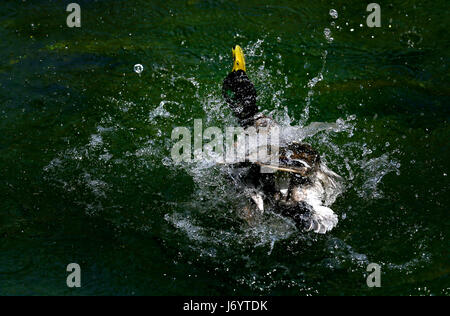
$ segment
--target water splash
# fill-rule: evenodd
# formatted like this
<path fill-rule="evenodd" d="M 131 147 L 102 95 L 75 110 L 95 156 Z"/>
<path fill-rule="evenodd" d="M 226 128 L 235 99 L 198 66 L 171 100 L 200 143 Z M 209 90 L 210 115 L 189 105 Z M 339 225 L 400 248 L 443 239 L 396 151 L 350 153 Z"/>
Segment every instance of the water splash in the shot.
<path fill-rule="evenodd" d="M 312 98 L 314 95 L 314 88 L 317 84 L 318 83 L 324 79 L 323 74 L 325 70 L 326 63 L 326 59 L 328 52 L 325 50 L 322 55 L 322 65 L 321 69 L 317 75 L 308 81 L 307 86 L 309 88 L 307 96 L 305 99 L 305 105 L 304 110 L 301 116 L 300 121 L 301 126 L 305 126 L 308 119 L 309 119 L 310 109 Z"/>
<path fill-rule="evenodd" d="M 179 246 L 182 252 L 191 252 L 209 264 L 227 270 L 230 265 L 228 257 L 248 266 L 246 271 L 256 269 L 255 278 L 246 272 L 236 273 L 236 281 L 258 289 L 263 293 L 279 285 L 297 287 L 305 293 L 315 293 L 314 289 L 308 286 L 304 279 L 290 275 L 287 268 L 271 266 L 269 271 L 262 270 L 254 259 L 255 253 L 259 251 L 266 256 L 277 257 L 279 249 L 293 256 L 314 247 L 318 237 L 299 233 L 289 220 L 270 212 L 251 225 L 244 223 L 237 215 L 246 199 L 245 193 L 230 183 L 234 170 L 225 165 L 217 165 L 212 161 L 204 160 L 181 165 L 174 164 L 168 156 L 172 145 L 170 138 L 170 127 L 187 121 L 185 117 L 190 104 L 183 99 L 171 98 L 170 89 L 176 90 L 180 85 L 189 91 L 189 103 L 194 103 L 204 116 L 204 126 L 237 125 L 230 112 L 223 111 L 226 106 L 221 98 L 220 83 L 213 85 L 194 76 L 187 76 L 161 67 L 155 70 L 154 76 L 167 88 L 156 102 L 148 97 L 139 101 L 118 97 L 105 97 L 109 110 L 104 112 L 96 127 L 82 144 L 68 146 L 54 157 L 43 170 L 47 180 L 69 192 L 86 191 L 91 195 L 80 196 L 77 201 L 87 214 L 94 215 L 102 211 L 120 214 L 120 222 L 116 223 L 117 227 L 132 227 L 137 230 L 151 231 L 153 227 L 149 224 L 154 216 L 160 216 L 167 225 L 162 237 L 172 238 L 174 234 L 182 236 Z M 247 56 L 254 64 L 249 73 L 257 86 L 263 87 L 259 101 L 269 109 L 267 114 L 272 115 L 278 123 L 285 127 L 282 137 L 285 141 L 305 141 L 320 149 L 323 161 L 346 180 L 346 189 L 355 190 L 362 199 L 382 198 L 379 184 L 385 175 L 391 172 L 398 172 L 399 163 L 390 156 L 395 149 L 392 144 L 382 156 L 374 156 L 375 148 L 355 138 L 355 126 L 362 121 L 354 115 L 348 115 L 331 122 L 308 122 L 312 98 L 318 83 L 325 80 L 327 50 L 322 53 L 322 66 L 319 72 L 306 83 L 308 94 L 303 105 L 305 109 L 301 120 L 295 126 L 287 108 L 284 93 L 292 87 L 283 73 L 278 73 L 265 62 L 264 40 L 257 40 L 246 47 Z M 108 202 L 113 195 L 121 194 L 123 181 L 162 167 L 176 173 L 187 174 L 193 183 L 192 192 L 187 200 L 169 202 L 159 205 L 163 213 L 146 215 L 137 219 L 122 210 L 123 206 Z M 358 265 L 367 259 L 349 246 L 336 242 L 337 247 L 343 250 L 337 254 L 328 256 L 332 262 L 338 262 L 331 269 L 348 259 Z M 134 143 L 128 148 L 118 151 L 113 141 L 123 134 Z M 121 182 L 110 176 L 111 170 L 125 170 Z M 151 134 L 135 133 L 133 129 L 144 128 L 151 130 Z M 134 115 L 132 125 L 126 126 L 130 113 Z M 277 274 L 287 275 L 291 281 L 280 278 L 275 278 Z M 66 175 L 66 170 L 74 170 L 72 178 Z M 338 141 L 339 137 L 346 139 L 345 145 Z M 184 109 L 179 114 L 170 108 Z M 270 272 L 270 280 L 262 277 Z M 216 63 L 218 58 L 204 62 Z M 284 62 L 279 55 L 277 62 Z M 285 78 L 281 86 L 279 78 Z M 319 260 L 319 266 L 327 266 Z M 341 215 L 342 209 L 336 212 Z"/>
<path fill-rule="evenodd" d="M 378 190 L 378 185 L 386 174 L 393 172 L 398 173 L 401 166 L 399 162 L 395 160 L 390 158 L 388 154 L 383 154 L 382 156 L 369 159 L 368 160 L 364 159 L 360 162 L 360 168 L 364 170 L 364 182 L 360 188 L 358 188 L 358 193 L 360 197 L 368 199 L 374 199 L 382 197 L 382 192 Z"/>

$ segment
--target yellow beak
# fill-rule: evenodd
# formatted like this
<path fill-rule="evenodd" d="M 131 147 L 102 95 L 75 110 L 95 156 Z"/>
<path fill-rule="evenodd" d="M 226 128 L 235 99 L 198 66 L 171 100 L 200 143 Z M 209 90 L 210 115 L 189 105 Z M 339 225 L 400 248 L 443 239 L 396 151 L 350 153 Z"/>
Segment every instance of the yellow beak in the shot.
<path fill-rule="evenodd" d="M 234 63 L 232 71 L 235 72 L 233 71 L 243 70 L 244 72 L 246 71 L 244 54 L 242 48 L 238 45 L 236 45 L 232 50 Z"/>

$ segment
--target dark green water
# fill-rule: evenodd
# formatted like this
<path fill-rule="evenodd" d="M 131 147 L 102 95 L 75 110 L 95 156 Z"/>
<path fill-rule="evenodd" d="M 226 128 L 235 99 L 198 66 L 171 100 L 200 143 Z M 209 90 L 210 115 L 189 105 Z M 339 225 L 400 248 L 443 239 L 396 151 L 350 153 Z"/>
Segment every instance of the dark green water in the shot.
<path fill-rule="evenodd" d="M 368 28 L 365 23 L 367 1 L 167 1 L 78 1 L 82 9 L 81 28 L 66 27 L 67 1 L 1 1 L 0 27 L 0 294 L 101 295 L 240 295 L 245 294 L 268 295 L 450 295 L 449 228 L 449 73 L 448 1 L 381 1 L 381 28 Z M 283 124 L 306 126 L 315 121 L 338 127 L 318 132 L 305 140 L 317 147 L 329 167 L 345 178 L 345 189 L 332 207 L 341 219 L 337 228 L 325 236 L 293 231 L 281 219 L 271 215 L 263 225 L 250 228 L 235 215 L 242 197 L 236 194 L 219 167 L 198 164 L 176 165 L 170 159 L 172 129 L 177 126 L 193 127 L 194 119 L 202 118 L 204 126 L 225 127 L 236 123 L 221 97 L 221 82 L 231 68 L 231 46 L 239 43 L 246 53 L 248 74 L 257 87 L 260 107 Z M 66 266 L 75 261 L 82 268 L 82 288 L 70 290 L 66 285 Z M 367 264 L 379 263 L 382 270 L 381 288 L 366 287 Z M 133 71 L 134 64 L 143 64 L 144 70 L 140 76 Z M 324 29 L 330 29 L 333 40 L 325 39 Z M 333 19 L 328 13 L 334 8 L 340 17 Z"/>

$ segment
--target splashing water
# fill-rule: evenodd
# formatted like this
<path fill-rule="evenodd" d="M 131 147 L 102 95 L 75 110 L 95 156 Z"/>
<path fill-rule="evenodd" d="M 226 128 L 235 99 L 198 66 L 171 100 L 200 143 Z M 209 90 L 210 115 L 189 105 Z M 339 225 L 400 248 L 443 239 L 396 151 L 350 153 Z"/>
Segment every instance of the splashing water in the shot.
<path fill-rule="evenodd" d="M 64 262 L 79 262 L 87 281 L 77 292 L 82 295 L 374 295 L 449 295 L 448 225 L 449 173 L 448 41 L 444 39 L 448 1 L 401 1 L 381 6 L 382 28 L 366 28 L 366 7 L 323 1 L 267 3 L 256 1 L 129 1 L 111 9 L 110 1 L 97 1 L 89 7 L 89 16 L 98 18 L 96 23 L 84 23 L 81 32 L 68 32 L 61 24 L 61 6 L 43 1 L 4 1 L 0 74 L 2 191 L 0 219 L 0 293 L 5 294 L 71 294 L 61 281 Z M 171 158 L 173 127 L 186 127 L 192 133 L 194 119 L 202 119 L 204 129 L 215 126 L 221 130 L 238 124 L 221 96 L 221 85 L 232 66 L 231 46 L 237 44 L 244 48 L 249 78 L 255 83 L 260 110 L 285 128 L 285 140 L 307 142 L 318 151 L 327 167 L 343 177 L 344 189 L 331 206 L 340 219 L 337 227 L 325 236 L 299 232 L 290 221 L 269 211 L 248 225 L 239 215 L 246 201 L 245 191 L 234 183 L 235 170 L 208 160 L 176 165 Z M 368 263 L 378 263 L 382 268 L 382 288 L 369 290 L 366 285 Z"/>
<path fill-rule="evenodd" d="M 259 252 L 277 259 L 278 251 L 287 251 L 291 257 L 309 250 L 318 242 L 317 236 L 299 233 L 290 220 L 269 212 L 251 226 L 243 222 L 237 215 L 245 202 L 247 197 L 230 179 L 235 171 L 227 165 L 218 165 L 211 161 L 204 160 L 183 164 L 174 164 L 168 156 L 173 143 L 170 139 L 170 127 L 185 119 L 183 114 L 174 114 L 173 108 L 189 112 L 188 102 L 172 97 L 165 91 L 160 102 L 153 102 L 149 97 L 138 105 L 130 100 L 109 97 L 105 99 L 111 107 L 119 110 L 105 112 L 97 127 L 84 144 L 68 148 L 54 157 L 44 169 L 47 180 L 57 186 L 61 186 L 68 192 L 84 192 L 77 201 L 87 215 L 109 217 L 119 229 L 132 228 L 138 231 L 151 231 L 155 221 L 154 217 L 158 216 L 167 224 L 162 231 L 165 237 L 180 236 L 179 247 L 186 253 L 197 257 L 207 265 L 211 264 L 225 271 L 235 264 L 242 265 L 259 272 L 255 280 L 245 270 L 235 275 L 236 282 L 242 282 L 264 294 L 284 281 L 277 280 L 266 281 L 260 276 L 269 272 L 259 267 L 252 254 Z M 303 106 L 302 119 L 295 125 L 286 108 L 286 91 L 295 88 L 286 79 L 284 89 L 274 84 L 280 74 L 271 71 L 265 61 L 264 40 L 258 40 L 245 47 L 249 64 L 249 75 L 257 86 L 263 86 L 259 102 L 265 102 L 271 116 L 284 128 L 282 137 L 286 142 L 297 141 L 307 142 L 320 149 L 324 163 L 345 178 L 345 190 L 355 190 L 361 199 L 380 198 L 384 195 L 377 186 L 386 174 L 398 171 L 399 165 L 387 152 L 378 157 L 370 154 L 376 150 L 354 138 L 358 119 L 356 115 L 348 115 L 333 122 L 309 122 L 309 113 L 318 83 L 325 80 L 327 50 L 322 53 L 322 65 L 318 74 L 307 82 L 308 93 Z M 193 182 L 189 196 L 179 201 L 163 201 L 162 213 L 153 216 L 140 215 L 137 221 L 123 211 L 119 201 L 123 194 L 117 170 L 131 170 L 131 177 L 143 178 L 145 173 L 155 172 L 162 166 L 174 174 L 186 173 Z M 221 125 L 235 125 L 236 121 L 230 113 L 225 111 L 226 105 L 222 99 L 219 84 L 213 86 L 195 77 L 187 77 L 175 71 L 169 72 L 161 68 L 153 75 L 173 89 L 182 84 L 189 93 L 184 94 L 201 106 L 205 114 L 204 126 Z M 334 246 L 324 250 L 327 263 L 320 262 L 317 266 L 333 269 L 344 264 L 348 260 L 365 260 L 363 254 L 358 254 L 345 245 L 340 252 L 335 252 Z M 113 140 L 119 135 L 134 135 L 138 125 L 147 126 L 151 135 L 133 136 L 133 141 L 127 149 L 119 152 L 115 149 Z M 294 276 L 289 286 L 300 288 L 307 293 L 315 292 Z M 68 179 L 64 172 L 68 169 L 77 170 L 79 175 Z M 131 111 L 135 114 L 134 126 L 125 126 Z M 270 272 L 272 276 L 281 273 L 290 274 L 278 266 L 277 272 Z M 358 188 L 350 181 L 356 177 L 361 184 Z M 333 203 L 342 191 L 330 195 Z M 339 138 L 347 138 L 346 145 L 339 144 Z M 116 220 L 116 214 L 119 214 L 127 220 Z M 341 215 L 343 211 L 337 208 L 336 212 Z M 357 154 L 360 148 L 367 149 Z M 232 264 L 229 258 L 236 258 Z M 218 62 L 212 58 L 211 63 Z"/>

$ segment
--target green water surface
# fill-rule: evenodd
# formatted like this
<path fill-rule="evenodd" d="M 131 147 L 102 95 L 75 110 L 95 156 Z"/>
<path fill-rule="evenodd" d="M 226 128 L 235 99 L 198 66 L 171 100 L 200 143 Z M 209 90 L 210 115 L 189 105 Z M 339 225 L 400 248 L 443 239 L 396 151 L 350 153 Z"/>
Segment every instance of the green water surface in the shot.
<path fill-rule="evenodd" d="M 2 0 L 0 4 L 0 285 L 0 295 L 450 295 L 449 227 L 449 143 L 450 139 L 448 1 L 381 1 L 381 28 L 368 28 L 366 22 L 368 1 L 218 0 L 77 0 L 81 8 L 81 28 L 69 28 L 66 24 L 68 0 Z M 221 83 L 231 68 L 231 46 L 239 43 L 246 53 L 248 74 L 257 87 L 259 108 L 282 124 L 304 127 L 315 121 L 339 127 L 319 132 L 306 140 L 319 150 L 328 166 L 344 178 L 345 190 L 331 207 L 340 218 L 339 226 L 325 236 L 289 230 L 273 216 L 258 227 L 248 227 L 236 214 L 242 199 L 218 167 L 199 164 L 175 165 L 170 158 L 172 129 L 177 126 L 193 127 L 194 119 L 202 119 L 205 128 L 211 126 L 226 127 L 237 123 L 221 97 Z M 66 265 L 78 262 L 82 271 L 82 288 L 66 287 Z M 368 288 L 366 282 L 368 263 L 379 263 L 382 272 L 381 288 Z M 140 76 L 132 70 L 135 63 L 145 66 Z M 337 20 L 329 15 L 330 8 L 338 12 Z M 326 38 L 328 28 L 332 38 Z"/>

